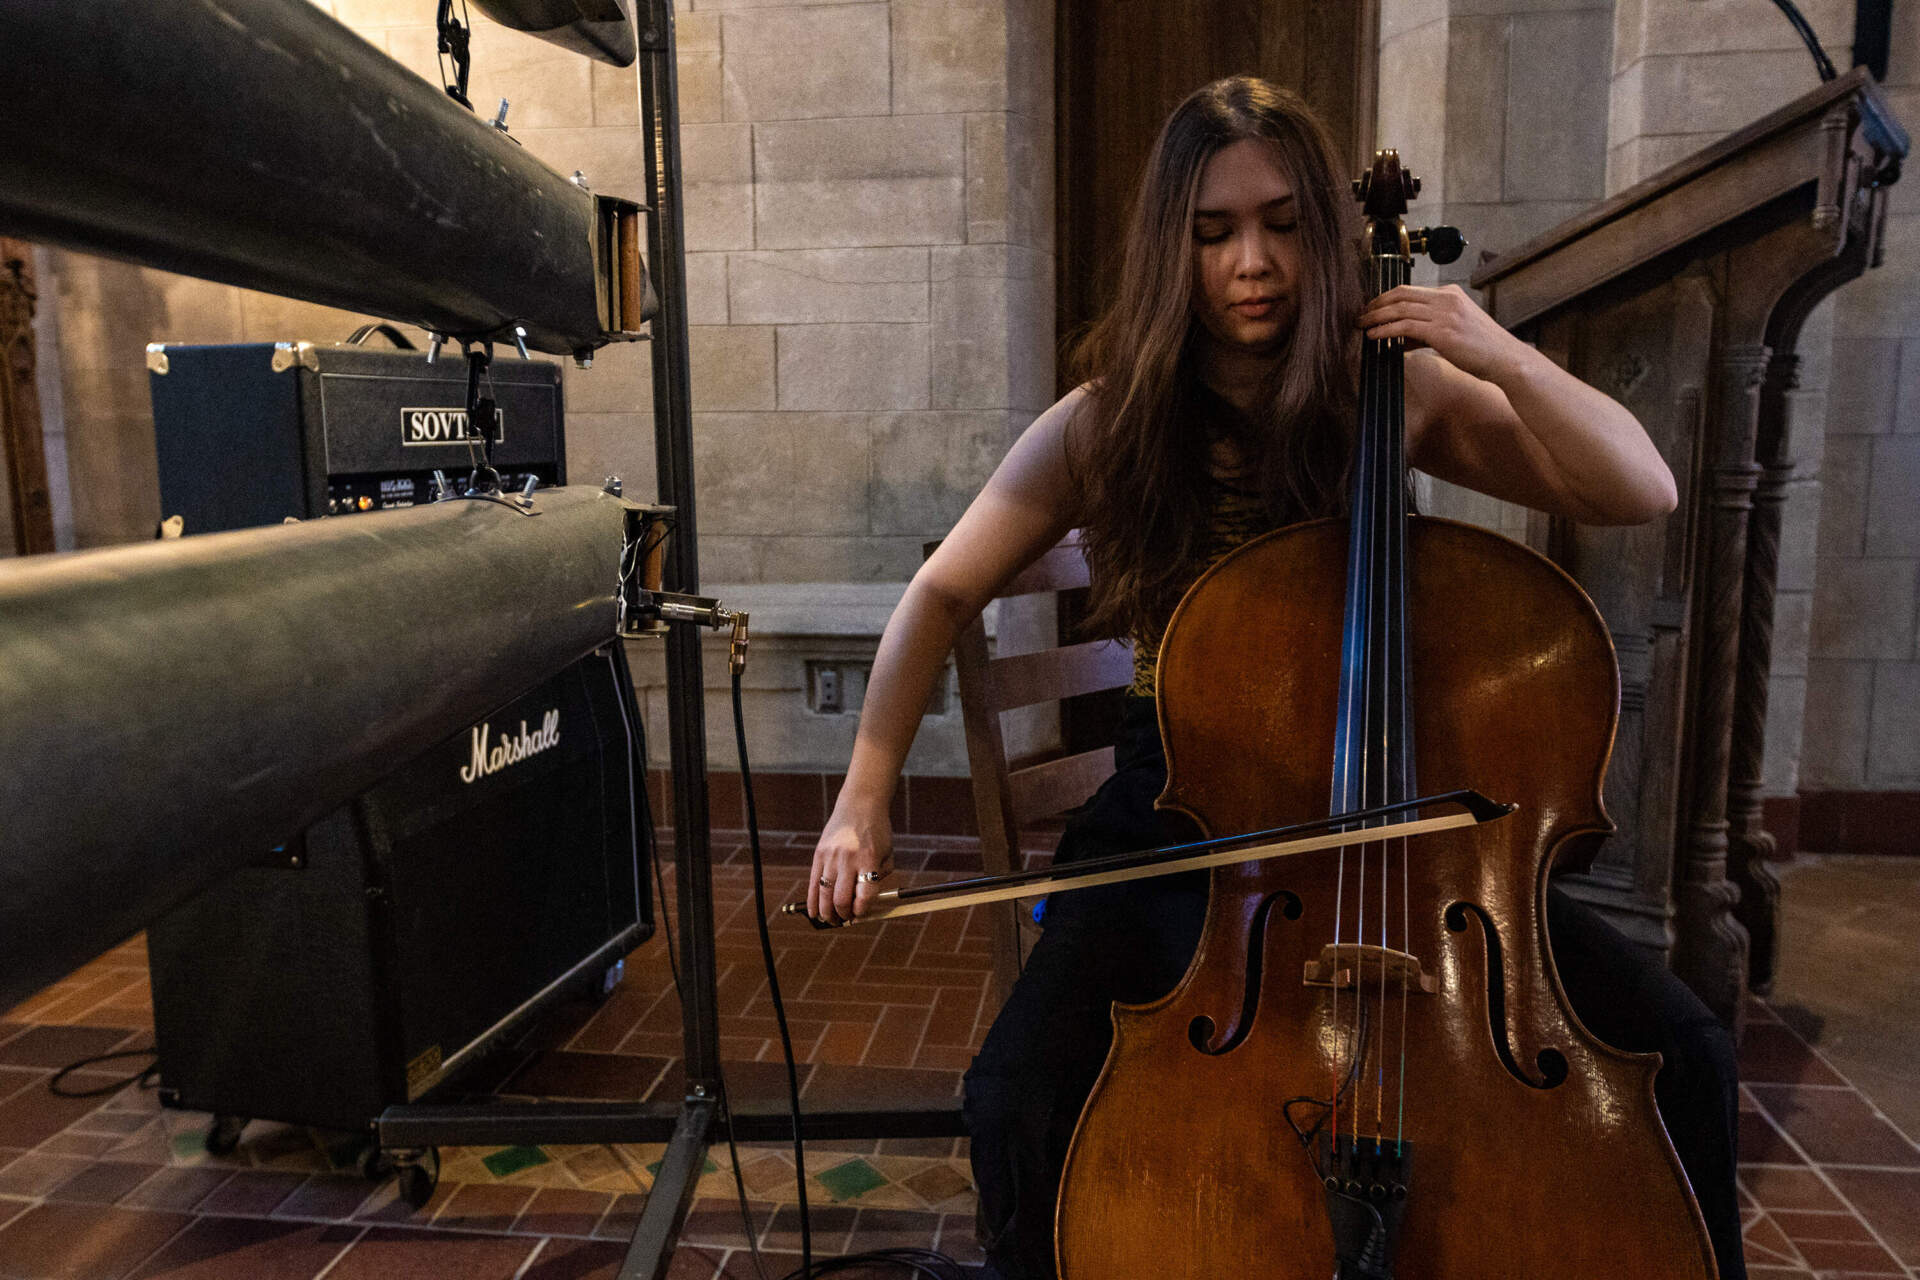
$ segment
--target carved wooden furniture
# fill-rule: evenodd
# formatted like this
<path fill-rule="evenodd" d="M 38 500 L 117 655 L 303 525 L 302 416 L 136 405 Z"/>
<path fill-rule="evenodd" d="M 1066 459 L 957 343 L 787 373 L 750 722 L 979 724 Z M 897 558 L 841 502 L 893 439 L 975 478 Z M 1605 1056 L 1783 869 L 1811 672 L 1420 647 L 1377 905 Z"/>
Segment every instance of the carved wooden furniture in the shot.
<path fill-rule="evenodd" d="M 954 654 L 984 872 L 994 876 L 1020 869 L 1021 828 L 1038 820 L 1059 815 L 1084 801 L 1114 770 L 1114 751 L 1111 745 L 1036 762 L 1010 766 L 1000 716 L 1005 712 L 1094 692 L 1126 687 L 1132 679 L 1132 651 L 1125 642 L 1093 638 L 1059 647 L 989 658 L 983 618 L 976 617 L 957 638 Z M 1088 586 L 1089 572 L 1075 536 L 1070 536 L 1013 579 L 995 599 L 1077 590 Z M 1003 1001 L 1023 963 L 1029 942 L 1021 926 L 1026 908 L 1014 901 L 988 907 L 993 919 L 992 947 L 998 999 Z"/>
<path fill-rule="evenodd" d="M 1786 392 L 1794 386 L 1798 332 L 1810 309 L 1829 292 L 1877 262 L 1887 196 L 1908 140 L 1865 70 L 1856 69 L 1479 269 L 1473 279 L 1497 319 L 1635 411 L 1679 481 L 1681 507 L 1663 522 L 1631 529 L 1586 528 L 1539 518 L 1535 541 L 1584 585 L 1610 624 L 1622 667 L 1622 715 L 1605 797 L 1619 829 L 1587 873 L 1567 876 L 1567 886 L 1642 944 L 1670 954 L 1674 968 L 1723 1019 L 1736 1024 L 1749 981 L 1763 990 L 1773 971 L 1778 883 L 1766 866 L 1772 843 L 1760 827 L 1760 787 L 1780 516 L 1791 460 Z"/>
<path fill-rule="evenodd" d="M 32 323 L 36 298 L 30 246 L 22 241 L 0 237 L 0 471 L 4 471 L 6 510 L 11 519 L 11 554 L 22 555 L 55 550 L 55 540 L 36 380 L 37 361 Z"/>

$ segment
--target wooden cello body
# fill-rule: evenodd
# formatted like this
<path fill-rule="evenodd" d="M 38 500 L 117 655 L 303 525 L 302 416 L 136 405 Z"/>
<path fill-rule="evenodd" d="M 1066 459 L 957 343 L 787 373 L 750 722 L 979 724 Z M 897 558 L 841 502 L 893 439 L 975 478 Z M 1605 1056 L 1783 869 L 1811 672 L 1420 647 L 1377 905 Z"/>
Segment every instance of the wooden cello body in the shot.
<path fill-rule="evenodd" d="M 1367 457 L 1366 419 L 1398 395 L 1398 349 L 1367 352 L 1354 517 L 1285 528 L 1249 543 L 1206 572 L 1180 604 L 1163 639 L 1157 688 L 1170 778 L 1160 804 L 1187 812 L 1211 835 L 1467 787 L 1519 807 L 1505 819 L 1389 845 L 1330 850 L 1214 870 L 1209 917 L 1195 959 L 1177 989 L 1149 1006 L 1115 1006 L 1115 1041 L 1072 1140 L 1057 1213 L 1056 1250 L 1062 1280 L 1546 1280 L 1709 1280 L 1717 1274 L 1705 1226 L 1653 1103 L 1657 1056 L 1620 1053 L 1590 1036 L 1571 1013 L 1547 952 L 1546 873 L 1567 844 L 1609 830 L 1599 795 L 1617 714 L 1618 676 L 1609 635 L 1592 604 L 1564 572 L 1523 546 L 1469 525 L 1405 515 L 1404 462 L 1389 442 Z"/>

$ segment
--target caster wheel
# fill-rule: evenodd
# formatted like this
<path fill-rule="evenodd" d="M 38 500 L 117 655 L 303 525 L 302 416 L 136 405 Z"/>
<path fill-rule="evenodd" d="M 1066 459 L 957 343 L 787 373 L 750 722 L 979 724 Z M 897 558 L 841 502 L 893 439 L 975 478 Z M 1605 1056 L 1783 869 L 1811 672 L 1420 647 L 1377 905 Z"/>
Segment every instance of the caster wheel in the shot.
<path fill-rule="evenodd" d="M 209 1154 L 221 1156 L 230 1154 L 236 1149 L 243 1131 L 248 1122 L 245 1117 L 215 1116 L 204 1140 L 204 1148 Z"/>
<path fill-rule="evenodd" d="M 438 1181 L 438 1161 L 436 1155 L 432 1161 L 432 1169 L 425 1163 L 415 1163 L 401 1166 L 398 1171 L 399 1192 L 409 1205 L 415 1209 L 423 1208 L 432 1197 Z"/>

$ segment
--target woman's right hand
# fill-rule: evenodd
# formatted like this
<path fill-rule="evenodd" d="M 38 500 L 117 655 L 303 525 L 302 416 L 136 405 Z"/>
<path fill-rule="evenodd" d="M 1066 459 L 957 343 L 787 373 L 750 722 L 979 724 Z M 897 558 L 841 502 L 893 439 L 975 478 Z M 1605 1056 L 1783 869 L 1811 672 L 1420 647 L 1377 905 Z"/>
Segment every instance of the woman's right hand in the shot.
<path fill-rule="evenodd" d="M 888 806 L 850 804 L 843 797 L 822 832 L 813 857 L 807 901 L 809 914 L 816 920 L 843 925 L 866 913 L 871 900 L 880 890 L 879 882 L 892 873 L 892 834 Z"/>

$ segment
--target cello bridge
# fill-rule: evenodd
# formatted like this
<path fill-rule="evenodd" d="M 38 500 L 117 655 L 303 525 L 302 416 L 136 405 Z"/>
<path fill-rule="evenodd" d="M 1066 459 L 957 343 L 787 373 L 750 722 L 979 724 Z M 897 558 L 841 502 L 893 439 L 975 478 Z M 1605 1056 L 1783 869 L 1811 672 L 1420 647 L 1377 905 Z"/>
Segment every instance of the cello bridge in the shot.
<path fill-rule="evenodd" d="M 1303 985 L 1352 990 L 1359 984 L 1378 985 L 1384 976 L 1387 986 L 1396 990 L 1403 984 L 1407 990 L 1431 994 L 1437 989 L 1434 977 L 1424 972 L 1420 960 L 1410 953 L 1365 944 L 1329 944 L 1323 948 L 1318 959 L 1309 961 L 1304 965 Z"/>

